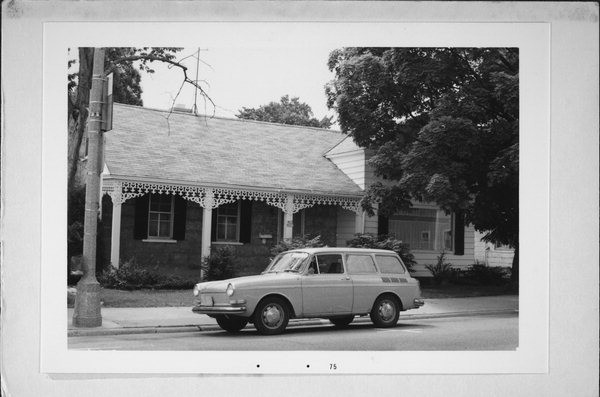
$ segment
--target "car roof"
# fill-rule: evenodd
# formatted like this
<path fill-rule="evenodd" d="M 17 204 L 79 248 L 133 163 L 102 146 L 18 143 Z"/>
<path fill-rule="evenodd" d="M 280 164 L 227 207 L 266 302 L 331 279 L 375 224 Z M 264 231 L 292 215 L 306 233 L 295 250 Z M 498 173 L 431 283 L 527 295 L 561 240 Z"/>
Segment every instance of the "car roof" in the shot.
<path fill-rule="evenodd" d="M 388 254 L 397 255 L 394 251 L 389 250 L 366 248 L 361 248 L 339 247 L 320 247 L 318 248 L 300 248 L 288 251 L 286 252 L 305 252 L 310 254 L 327 253 L 371 253 Z"/>

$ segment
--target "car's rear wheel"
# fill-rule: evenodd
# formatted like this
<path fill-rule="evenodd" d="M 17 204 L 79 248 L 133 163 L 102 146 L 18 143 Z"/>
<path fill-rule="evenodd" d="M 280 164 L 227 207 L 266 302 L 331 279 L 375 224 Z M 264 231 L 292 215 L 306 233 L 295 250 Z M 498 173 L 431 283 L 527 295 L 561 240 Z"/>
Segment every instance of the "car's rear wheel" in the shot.
<path fill-rule="evenodd" d="M 260 334 L 273 335 L 283 333 L 289 321 L 290 313 L 286 302 L 278 297 L 267 297 L 260 302 L 257 306 L 254 315 L 254 325 Z"/>
<path fill-rule="evenodd" d="M 349 315 L 347 316 L 330 318 L 329 321 L 337 327 L 342 328 L 348 326 L 353 320 L 354 319 L 354 315 Z"/>
<path fill-rule="evenodd" d="M 397 298 L 387 295 L 377 298 L 370 313 L 370 317 L 373 323 L 378 327 L 385 328 L 395 326 L 398 320 L 400 311 L 400 304 Z"/>
<path fill-rule="evenodd" d="M 219 326 L 226 331 L 231 332 L 238 332 L 244 328 L 248 324 L 248 320 L 241 317 L 236 316 L 224 315 L 220 315 L 215 318 Z"/>

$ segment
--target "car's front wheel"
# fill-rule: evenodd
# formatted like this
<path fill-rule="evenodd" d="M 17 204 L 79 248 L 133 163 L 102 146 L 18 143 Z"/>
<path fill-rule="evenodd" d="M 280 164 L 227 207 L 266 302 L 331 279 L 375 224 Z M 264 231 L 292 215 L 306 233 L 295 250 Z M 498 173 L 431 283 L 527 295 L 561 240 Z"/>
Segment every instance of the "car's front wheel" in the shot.
<path fill-rule="evenodd" d="M 215 318 L 219 326 L 226 331 L 231 332 L 238 332 L 244 328 L 248 324 L 248 320 L 241 317 L 225 315 L 220 315 Z"/>
<path fill-rule="evenodd" d="M 397 298 L 385 295 L 378 298 L 375 302 L 371 311 L 370 316 L 373 323 L 378 327 L 385 328 L 395 326 L 398 320 L 400 311 L 400 304 Z"/>
<path fill-rule="evenodd" d="M 341 328 L 348 326 L 353 320 L 354 319 L 354 315 L 349 315 L 347 316 L 330 318 L 329 321 L 336 326 L 336 327 Z"/>
<path fill-rule="evenodd" d="M 286 302 L 279 298 L 275 297 L 268 297 L 261 301 L 256 308 L 254 316 L 254 324 L 259 333 L 267 335 L 273 335 L 283 333 L 288 323 L 290 315 Z"/>

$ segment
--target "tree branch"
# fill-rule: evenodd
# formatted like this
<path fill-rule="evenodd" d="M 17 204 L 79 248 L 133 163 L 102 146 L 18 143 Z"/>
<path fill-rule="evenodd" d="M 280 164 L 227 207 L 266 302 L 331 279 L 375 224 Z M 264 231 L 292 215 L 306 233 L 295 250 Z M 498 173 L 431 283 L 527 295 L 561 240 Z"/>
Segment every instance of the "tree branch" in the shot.
<path fill-rule="evenodd" d="M 183 74 L 183 81 L 178 92 L 173 101 L 173 106 L 185 83 L 189 83 L 190 84 L 200 91 L 201 95 L 210 102 L 213 108 L 213 113 L 211 117 L 215 116 L 216 105 L 212 99 L 200 85 L 198 81 L 193 80 L 188 77 L 187 72 L 188 68 L 184 65 L 177 61 L 174 61 L 166 58 L 149 55 L 135 55 L 119 58 L 111 62 L 112 66 L 106 69 L 104 74 L 105 76 L 116 70 L 117 65 L 124 62 L 131 62 L 139 60 L 144 60 L 162 62 L 166 63 L 181 69 Z M 172 107 L 169 115 L 172 113 Z"/>

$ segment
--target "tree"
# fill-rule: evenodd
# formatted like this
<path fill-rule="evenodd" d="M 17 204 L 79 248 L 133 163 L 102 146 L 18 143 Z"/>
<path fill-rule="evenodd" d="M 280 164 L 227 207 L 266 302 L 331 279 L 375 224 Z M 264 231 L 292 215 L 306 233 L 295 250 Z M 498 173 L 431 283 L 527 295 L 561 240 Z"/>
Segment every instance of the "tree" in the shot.
<path fill-rule="evenodd" d="M 153 62 L 165 62 L 183 68 L 185 79 L 185 67 L 174 60 L 176 55 L 182 49 L 169 47 L 149 48 L 141 48 L 120 47 L 116 48 L 107 48 L 105 58 L 105 70 L 114 73 L 113 100 L 116 102 L 142 106 L 142 89 L 140 85 L 141 77 L 140 71 L 148 73 L 155 73 L 151 66 Z M 78 169 L 80 148 L 82 143 L 88 115 L 90 90 L 92 80 L 93 48 L 82 47 L 78 49 L 77 58 L 68 61 L 69 70 L 75 64 L 79 65 L 77 72 L 68 74 L 68 162 L 69 166 L 68 177 L 68 184 L 70 191 L 73 187 Z"/>
<path fill-rule="evenodd" d="M 435 201 L 445 210 L 464 214 L 465 221 L 484 233 L 484 240 L 509 245 L 516 249 L 513 265 L 513 281 L 518 278 L 518 191 L 519 85 L 518 48 L 345 48 L 331 52 L 328 66 L 336 75 L 326 88 L 329 106 L 338 112 L 341 129 L 352 136 L 358 145 L 372 150 L 371 164 L 382 181 L 370 187 L 363 202 L 363 207 L 371 213 L 376 202 L 384 215 L 410 206 L 410 200 Z"/>
<path fill-rule="evenodd" d="M 267 105 L 263 105 L 258 108 L 249 108 L 243 107 L 236 116 L 238 118 L 254 120 L 284 124 L 308 126 L 322 128 L 330 128 L 332 117 L 324 117 L 320 120 L 313 117 L 312 109 L 308 104 L 300 102 L 298 97 L 293 97 L 290 101 L 289 94 L 281 97 L 280 102 L 271 102 Z"/>
<path fill-rule="evenodd" d="M 179 68 L 183 74 L 183 80 L 181 87 L 186 83 L 192 84 L 212 103 L 210 99 L 199 85 L 198 81 L 189 79 L 187 75 L 187 68 L 180 63 L 173 60 L 174 56 L 171 52 L 178 49 L 139 49 L 108 49 L 108 53 L 115 52 L 119 55 L 106 65 L 105 48 L 96 48 L 92 60 L 93 71 L 89 93 L 89 121 L 88 125 L 89 153 L 86 166 L 85 205 L 82 265 L 83 269 L 83 276 L 78 283 L 72 323 L 76 326 L 93 327 L 101 325 L 102 321 L 100 310 L 100 287 L 95 275 L 96 267 L 96 244 L 100 187 L 100 181 L 102 144 L 102 98 L 106 77 L 109 73 L 117 71 L 129 62 L 140 61 L 140 69 L 153 72 L 146 64 L 153 61 L 161 61 Z M 81 86 L 87 84 L 86 76 L 80 73 Z M 74 79 L 69 74 L 69 88 L 73 87 Z M 78 109 L 81 113 L 83 108 Z M 78 94 L 83 90 L 79 89 Z"/>

